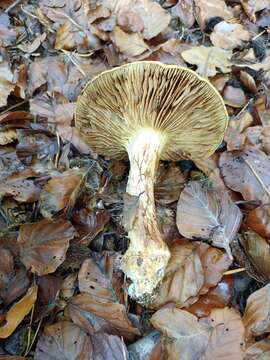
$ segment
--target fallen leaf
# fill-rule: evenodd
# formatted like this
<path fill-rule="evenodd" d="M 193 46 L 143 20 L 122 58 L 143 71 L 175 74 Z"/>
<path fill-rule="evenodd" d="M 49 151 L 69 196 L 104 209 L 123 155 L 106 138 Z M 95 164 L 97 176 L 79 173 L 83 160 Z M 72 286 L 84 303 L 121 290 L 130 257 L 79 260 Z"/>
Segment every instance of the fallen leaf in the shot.
<path fill-rule="evenodd" d="M 181 55 L 185 61 L 189 63 L 197 66 L 197 72 L 201 75 L 207 78 L 215 75 L 219 72 L 226 73 L 230 72 L 231 62 L 228 60 L 231 58 L 232 54 L 231 50 L 227 50 L 221 49 L 218 47 L 214 47 L 196 46 L 182 52 Z"/>
<path fill-rule="evenodd" d="M 252 22 L 256 22 L 256 13 L 266 8 L 268 8 L 270 7 L 269 0 L 240 0 L 243 9 Z"/>
<path fill-rule="evenodd" d="M 71 298 L 74 294 L 75 290 L 77 286 L 77 273 L 72 273 L 68 275 L 62 280 L 62 282 L 59 295 L 61 299 L 67 300 Z"/>
<path fill-rule="evenodd" d="M 245 331 L 240 315 L 232 308 L 227 307 L 223 309 L 213 309 L 209 317 L 201 320 L 202 324 L 205 321 L 211 321 L 212 329 L 211 335 L 205 353 L 200 360 L 227 359 L 235 360 L 239 360 L 243 359 L 244 355 L 245 345 L 244 337 Z"/>
<path fill-rule="evenodd" d="M 195 21 L 194 12 L 194 4 L 193 0 L 185 0 L 183 1 L 177 1 L 177 2 L 174 7 L 172 7 L 170 11 L 171 11 L 173 18 L 176 17 L 183 23 L 185 27 L 190 28 L 191 28 Z"/>
<path fill-rule="evenodd" d="M 80 29 L 68 20 L 67 20 L 62 24 L 61 24 L 57 30 L 54 48 L 60 50 L 58 49 L 72 50 L 79 46 L 83 47 L 87 47 L 87 38 L 85 33 L 82 28 Z"/>
<path fill-rule="evenodd" d="M 1 93 L 0 100 L 0 107 L 4 107 L 7 103 L 7 99 L 12 90 L 15 88 L 15 84 L 13 82 L 13 74 L 7 61 L 4 61 L 0 62 L 0 95 Z"/>
<path fill-rule="evenodd" d="M 158 351 L 162 344 L 162 340 L 160 332 L 156 331 L 150 331 L 152 332 L 148 333 L 144 336 L 135 342 L 128 346 L 128 349 L 129 355 L 131 359 L 142 360 L 148 359 L 151 360 L 165 360 L 165 355 L 162 348 L 160 352 Z M 155 358 L 155 352 L 157 351 L 160 353 L 158 353 Z"/>
<path fill-rule="evenodd" d="M 229 20 L 234 17 L 232 12 L 227 6 L 223 0 L 194 0 L 196 18 L 201 28 L 201 29 L 205 29 L 206 21 L 214 17 L 221 17 L 226 20 Z"/>
<path fill-rule="evenodd" d="M 85 172 L 85 170 L 81 169 L 70 169 L 61 174 L 50 179 L 41 192 L 39 201 L 40 209 L 41 214 L 46 218 L 52 218 L 55 214 L 64 209 L 68 210 L 73 208 L 80 192 L 82 191 Z"/>
<path fill-rule="evenodd" d="M 254 344 L 250 346 L 246 349 L 245 356 L 244 360 L 268 360 L 266 359 L 270 358 L 270 340 L 269 338 L 267 339 L 255 342 Z"/>
<path fill-rule="evenodd" d="M 90 337 L 77 326 L 70 322 L 66 321 L 62 321 L 46 327 L 44 331 L 37 344 L 34 356 L 34 360 L 48 360 L 52 359 L 52 355 L 54 360 L 66 360 L 68 359 L 73 360 L 94 360 L 93 353 L 93 346 Z"/>
<path fill-rule="evenodd" d="M 3 248 L 0 248 L 0 256 L 1 260 L 0 265 L 0 291 L 5 288 L 11 279 L 14 274 L 14 265 L 13 256 L 11 252 L 7 249 Z"/>
<path fill-rule="evenodd" d="M 128 353 L 125 344 L 122 339 L 118 336 L 111 335 L 103 333 L 92 334 L 91 338 L 93 346 L 93 360 L 128 360 Z"/>
<path fill-rule="evenodd" d="M 252 337 L 259 336 L 270 332 L 270 319 L 269 315 L 270 311 L 270 283 L 258 290 L 254 292 L 248 297 L 244 315 L 243 317 L 243 321 L 245 328 L 246 332 L 246 336 L 248 340 Z"/>
<path fill-rule="evenodd" d="M 199 238 L 209 241 L 215 246 L 225 249 L 230 257 L 232 257 L 230 247 L 230 243 L 234 238 L 241 224 L 242 216 L 241 212 L 237 206 L 232 201 L 226 192 L 222 192 L 218 189 L 212 188 L 199 181 L 192 181 L 187 184 L 180 196 L 177 207 L 177 226 L 179 231 L 184 237 L 192 239 Z"/>
<path fill-rule="evenodd" d="M 19 173 L 15 172 L 0 183 L 0 196 L 4 197 L 5 196 L 12 196 L 16 201 L 21 202 L 27 202 L 31 203 L 37 201 L 40 195 L 40 188 L 36 185 L 35 185 L 34 181 L 29 178 L 33 177 L 33 173 L 23 172 Z"/>
<path fill-rule="evenodd" d="M 263 237 L 268 238 L 270 237 L 270 204 L 268 203 L 263 205 L 262 205 L 251 211 L 250 211 L 246 217 L 246 222 L 249 227 L 257 233 Z"/>
<path fill-rule="evenodd" d="M 14 28 L 9 28 L 4 24 L 0 24 L 0 46 L 2 47 L 6 47 L 14 44 L 16 40 L 18 34 Z"/>
<path fill-rule="evenodd" d="M 171 165 L 168 167 L 164 166 L 162 163 L 159 167 L 158 172 L 156 177 L 155 188 L 155 200 L 161 204 L 169 204 L 178 200 L 181 191 L 184 187 L 186 181 L 186 177 L 181 171 L 179 167 L 175 165 Z"/>
<path fill-rule="evenodd" d="M 270 10 L 268 9 L 264 9 L 258 16 L 257 18 L 256 25 L 260 27 L 266 27 L 266 28 L 270 26 Z"/>
<path fill-rule="evenodd" d="M 201 260 L 196 250 L 198 243 L 191 243 L 183 244 L 175 242 L 175 243 L 171 248 L 171 257 L 167 266 L 165 274 L 155 299 L 149 306 L 156 309 L 167 303 L 174 302 L 179 307 L 184 306 L 188 299 L 197 295 L 204 284 L 204 274 Z"/>
<path fill-rule="evenodd" d="M 28 290 L 24 297 L 12 306 L 8 311 L 5 316 L 5 324 L 0 327 L 0 337 L 1 339 L 9 337 L 14 331 L 24 318 L 31 310 L 36 301 L 37 297 L 37 291 L 38 289 L 36 285 L 35 285 L 28 289 Z"/>
<path fill-rule="evenodd" d="M 229 305 L 232 299 L 233 293 L 233 278 L 228 278 L 227 276 L 219 282 L 217 286 L 209 290 L 206 294 L 199 297 L 198 301 L 187 308 L 186 310 L 192 313 L 198 317 L 201 318 L 209 316 L 212 310 L 218 308 L 224 308 Z"/>
<path fill-rule="evenodd" d="M 144 24 L 143 34 L 143 38 L 148 40 L 156 36 L 164 30 L 169 25 L 171 18 L 168 12 L 165 11 L 160 4 L 151 0 L 137 0 L 134 5 L 133 9 L 138 13 L 142 20 Z"/>
<path fill-rule="evenodd" d="M 76 232 L 72 225 L 67 221 L 63 220 L 51 221 L 45 219 L 35 223 L 25 224 L 21 226 L 19 231 L 18 242 L 20 250 L 20 258 L 24 265 L 33 272 L 38 274 L 39 276 L 53 273 L 57 268 L 65 259 L 66 253 L 69 246 L 69 241 L 75 236 Z"/>
<path fill-rule="evenodd" d="M 240 47 L 245 41 L 249 41 L 250 37 L 249 33 L 241 24 L 233 23 L 227 23 L 226 21 L 222 21 L 215 25 L 214 29 L 210 36 L 211 41 L 214 46 L 218 47 L 223 49 L 232 50 L 237 47 Z"/>
<path fill-rule="evenodd" d="M 233 190 L 241 193 L 244 199 L 248 201 L 253 200 L 258 200 L 265 203 L 269 202 L 270 194 L 269 190 L 270 184 L 270 179 L 269 175 L 270 171 L 270 158 L 263 152 L 252 147 L 246 147 L 243 151 L 225 152 L 221 154 L 219 166 L 224 180 L 227 186 Z"/>
<path fill-rule="evenodd" d="M 258 89 L 257 88 L 256 81 L 255 83 L 254 77 L 251 76 L 248 72 L 241 70 L 240 73 L 240 79 L 241 81 L 244 85 L 251 93 L 256 94 Z"/>
<path fill-rule="evenodd" d="M 265 239 L 261 237 L 257 234 L 253 232 L 249 231 L 241 235 L 240 242 L 246 254 L 257 271 L 266 281 L 270 280 L 270 260 L 269 262 L 270 254 L 270 246 Z"/>
<path fill-rule="evenodd" d="M 44 32 L 36 37 L 31 43 L 23 44 L 19 44 L 17 47 L 24 52 L 30 54 L 36 51 L 40 46 L 46 38 L 47 36 L 48 35 Z"/>
<path fill-rule="evenodd" d="M 123 31 L 128 32 L 134 32 L 134 33 L 143 31 L 144 27 L 144 23 L 139 13 L 136 12 L 136 9 L 131 8 L 127 7 L 122 7 L 124 8 L 121 8 L 117 15 L 117 23 L 121 28 Z"/>
<path fill-rule="evenodd" d="M 245 129 L 246 129 L 252 124 L 253 120 L 253 118 L 249 111 L 244 111 L 240 116 L 234 119 L 234 118 L 230 120 L 225 134 L 224 139 L 227 143 L 227 149 L 228 151 L 239 150 L 243 150 L 246 139 L 246 135 L 244 133 Z"/>
<path fill-rule="evenodd" d="M 123 31 L 120 27 L 116 26 L 113 31 L 111 37 L 112 41 L 117 48 L 118 48 L 120 52 L 124 54 L 127 58 L 136 56 L 141 54 L 148 49 L 148 46 L 144 41 L 141 34 L 137 33 L 131 33 L 129 34 Z"/>
<path fill-rule="evenodd" d="M 80 242 L 81 243 L 92 241 L 101 231 L 103 231 L 110 218 L 109 212 L 105 210 L 101 210 L 97 212 L 94 212 L 85 208 L 75 212 L 72 217 L 72 221 L 76 229 L 83 238 Z"/>
<path fill-rule="evenodd" d="M 227 85 L 224 90 L 223 97 L 225 104 L 235 108 L 240 108 L 244 107 L 247 102 L 247 98 L 244 92 L 241 88 L 232 86 L 231 85 Z"/>
<path fill-rule="evenodd" d="M 165 346 L 167 353 L 167 359 L 171 360 L 190 359 L 199 360 L 206 349 L 209 339 L 211 329 L 209 325 L 200 324 L 195 316 L 186 311 L 175 308 L 164 308 L 159 310 L 152 316 L 151 321 L 153 326 L 167 336 L 165 342 Z"/>
<path fill-rule="evenodd" d="M 87 293 L 82 293 L 72 298 L 65 310 L 65 314 L 70 317 L 72 321 L 86 331 L 86 332 L 91 334 L 103 331 L 110 334 L 122 336 L 128 340 L 132 340 L 135 336 L 140 334 L 139 330 L 133 326 L 127 315 L 125 306 L 117 302 L 113 302 L 109 299 L 100 297 Z"/>

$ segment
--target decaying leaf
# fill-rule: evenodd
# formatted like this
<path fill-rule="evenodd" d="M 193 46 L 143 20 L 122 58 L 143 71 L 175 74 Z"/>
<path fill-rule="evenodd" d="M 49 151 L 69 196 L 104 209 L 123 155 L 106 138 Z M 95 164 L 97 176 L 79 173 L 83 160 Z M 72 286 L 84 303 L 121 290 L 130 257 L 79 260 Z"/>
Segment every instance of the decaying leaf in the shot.
<path fill-rule="evenodd" d="M 156 331 L 152 331 L 132 344 L 128 346 L 128 350 L 130 358 L 130 360 L 143 360 L 147 359 L 152 360 L 165 360 L 165 355 L 162 348 L 162 340 L 160 332 Z"/>
<path fill-rule="evenodd" d="M 226 152 L 222 153 L 220 160 L 220 167 L 222 175 L 227 186 L 231 188 L 232 190 L 240 192 L 245 200 L 259 200 L 265 203 L 269 202 L 270 194 L 269 190 L 270 184 L 270 179 L 269 175 L 270 171 L 270 158 L 263 152 L 252 147 L 248 147 L 242 151 Z"/>
<path fill-rule="evenodd" d="M 125 306 L 119 303 L 100 297 L 90 294 L 82 293 L 72 298 L 66 308 L 66 315 L 70 317 L 72 321 L 83 329 L 88 333 L 93 334 L 93 333 L 103 331 L 110 334 L 122 336 L 126 339 L 132 340 L 135 336 L 140 334 L 139 330 L 133 326 L 127 315 Z"/>
<path fill-rule="evenodd" d="M 246 222 L 249 227 L 257 233 L 263 237 L 268 238 L 270 237 L 270 204 L 268 203 L 263 205 L 262 205 L 251 211 L 250 211 L 246 217 Z"/>
<path fill-rule="evenodd" d="M 13 141 L 17 139 L 17 134 L 15 130 L 13 129 L 8 129 L 10 130 L 0 131 L 0 145 L 5 145 L 13 142 Z"/>
<path fill-rule="evenodd" d="M 224 49 L 231 50 L 237 47 L 241 46 L 244 41 L 248 41 L 250 37 L 249 33 L 241 24 L 233 23 L 229 23 L 225 21 L 221 21 L 215 26 L 213 31 L 210 36 L 211 41 L 214 46 Z"/>
<path fill-rule="evenodd" d="M 15 87 L 15 85 L 13 82 L 13 74 L 7 61 L 4 61 L 0 62 L 0 95 L 0 107 L 2 107 L 6 105 L 8 96 Z"/>
<path fill-rule="evenodd" d="M 38 287 L 35 285 L 30 288 L 29 289 L 24 297 L 12 306 L 6 314 L 5 317 L 5 324 L 0 327 L 0 337 L 1 339 L 9 337 L 17 327 L 22 321 L 24 318 L 31 310 L 36 301 L 37 297 L 37 293 Z"/>
<path fill-rule="evenodd" d="M 154 327 L 166 335 L 165 346 L 167 353 L 167 360 L 174 360 L 189 359 L 200 360 L 207 346 L 209 339 L 211 329 L 209 324 L 200 324 L 195 316 L 186 311 L 175 308 L 164 308 L 159 310 L 152 316 L 151 321 Z"/>
<path fill-rule="evenodd" d="M 211 322 L 212 327 L 211 336 L 207 346 L 205 354 L 202 356 L 201 360 L 224 359 L 239 360 L 243 359 L 244 355 L 245 346 L 244 335 L 244 326 L 241 319 L 240 315 L 232 308 L 227 307 L 223 309 L 213 309 L 211 312 L 209 317 L 201 320 L 202 323 L 207 320 Z"/>
<path fill-rule="evenodd" d="M 105 333 L 97 333 L 93 335 L 92 334 L 91 338 L 93 346 L 93 360 L 128 360 L 128 354 L 126 346 L 123 341 L 119 336 L 110 335 Z"/>
<path fill-rule="evenodd" d="M 58 360 L 76 359 L 77 360 L 94 360 L 93 355 L 93 348 L 92 343 L 90 337 L 77 326 L 72 323 L 67 321 L 63 321 L 46 327 L 44 332 L 37 344 L 34 357 L 35 360 L 48 360 L 52 359 L 52 353 L 53 355 L 53 359 Z"/>
<path fill-rule="evenodd" d="M 198 21 L 201 28 L 203 29 L 205 26 L 206 21 L 214 17 L 221 17 L 226 20 L 230 20 L 233 16 L 232 12 L 226 5 L 225 1 L 223 0 L 194 0 L 196 17 Z"/>
<path fill-rule="evenodd" d="M 229 50 L 220 49 L 219 47 L 212 46 L 214 47 L 197 46 L 187 50 L 182 51 L 181 55 L 185 61 L 189 63 L 197 66 L 197 72 L 201 75 L 207 78 L 215 75 L 219 72 L 226 73 L 230 72 L 231 63 L 229 60 L 233 53 Z"/>
<path fill-rule="evenodd" d="M 247 101 L 247 98 L 244 92 L 241 88 L 232 86 L 230 85 L 226 85 L 224 90 L 223 97 L 226 105 L 228 105 L 235 108 L 243 108 Z"/>
<path fill-rule="evenodd" d="M 57 213 L 65 208 L 72 209 L 76 201 L 78 195 L 82 189 L 82 183 L 84 178 L 85 170 L 81 169 L 70 169 L 61 174 L 50 179 L 43 189 L 40 195 L 40 210 L 42 215 L 46 218 L 50 218 Z"/>
<path fill-rule="evenodd" d="M 246 349 L 245 356 L 244 360 L 268 360 L 266 359 L 270 358 L 270 340 L 269 338 L 264 340 L 259 341 L 254 344 L 250 346 Z"/>
<path fill-rule="evenodd" d="M 256 13 L 266 8 L 268 8 L 270 7 L 269 0 L 240 0 L 241 4 L 245 12 L 250 19 L 251 21 L 255 22 L 256 20 Z"/>
<path fill-rule="evenodd" d="M 259 336 L 270 332 L 270 319 L 269 315 L 270 311 L 270 284 L 267 285 L 256 291 L 251 294 L 248 298 L 243 320 L 246 332 L 246 337 L 249 339 L 255 336 Z"/>
<path fill-rule="evenodd" d="M 48 274 L 54 272 L 61 263 L 65 260 L 65 256 L 69 245 L 69 241 L 75 236 L 76 232 L 72 225 L 68 221 L 64 220 L 51 221 L 45 219 L 35 223 L 25 224 L 20 227 L 18 242 L 20 250 L 20 258 L 24 265 L 33 272 L 38 274 L 39 276 Z"/>
<path fill-rule="evenodd" d="M 123 31 L 120 27 L 116 26 L 114 29 L 112 33 L 112 40 L 115 45 L 119 50 L 122 53 L 127 57 L 133 57 L 141 54 L 147 50 L 148 46 L 144 41 L 141 34 L 139 33 L 131 33 L 129 34 Z"/>
<path fill-rule="evenodd" d="M 270 246 L 268 242 L 257 234 L 251 231 L 247 231 L 240 238 L 241 245 L 242 245 L 246 254 L 255 268 L 259 275 L 261 275 L 266 281 L 270 279 Z"/>
<path fill-rule="evenodd" d="M 227 143 L 227 149 L 228 151 L 239 150 L 243 150 L 246 139 L 246 136 L 244 132 L 252 123 L 253 122 L 253 118 L 249 111 L 245 111 L 240 116 L 235 119 L 230 119 L 229 124 L 225 134 L 224 138 Z"/>
<path fill-rule="evenodd" d="M 1 294 L 1 290 L 5 288 L 11 279 L 13 275 L 14 267 L 14 262 L 12 253 L 8 249 L 2 248 L 0 246 L 0 260 L 1 258 L 0 267 L 0 292 Z"/>
<path fill-rule="evenodd" d="M 186 185 L 180 196 L 177 208 L 177 225 L 180 233 L 184 236 L 191 239 L 196 238 L 204 239 L 209 241 L 215 246 L 223 248 L 227 251 L 228 255 L 231 256 L 230 243 L 235 236 L 240 226 L 242 218 L 241 212 L 237 206 L 231 200 L 227 193 L 223 193 L 219 190 L 210 187 L 205 183 L 198 181 L 192 181 Z"/>

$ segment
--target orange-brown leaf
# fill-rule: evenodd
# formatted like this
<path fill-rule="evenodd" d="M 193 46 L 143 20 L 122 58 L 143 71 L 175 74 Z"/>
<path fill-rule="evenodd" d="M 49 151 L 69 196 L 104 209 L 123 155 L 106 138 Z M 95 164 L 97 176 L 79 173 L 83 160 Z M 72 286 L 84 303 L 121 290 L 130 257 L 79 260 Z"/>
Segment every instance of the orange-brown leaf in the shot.
<path fill-rule="evenodd" d="M 25 296 L 11 307 L 5 316 L 5 321 L 6 321 L 4 325 L 0 327 L 0 338 L 6 338 L 10 336 L 17 327 L 22 321 L 24 318 L 31 310 L 36 301 L 37 297 L 37 291 L 38 289 L 36 285 L 34 285 L 28 290 Z"/>

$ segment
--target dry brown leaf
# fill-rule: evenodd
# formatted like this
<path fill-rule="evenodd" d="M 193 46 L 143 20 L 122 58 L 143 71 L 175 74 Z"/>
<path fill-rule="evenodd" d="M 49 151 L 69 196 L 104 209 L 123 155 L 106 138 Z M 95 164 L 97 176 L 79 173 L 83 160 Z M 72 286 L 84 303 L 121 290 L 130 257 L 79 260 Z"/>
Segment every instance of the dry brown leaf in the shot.
<path fill-rule="evenodd" d="M 199 238 L 209 241 L 215 246 L 225 249 L 230 257 L 232 257 L 230 247 L 230 243 L 234 238 L 241 224 L 242 214 L 238 207 L 234 204 L 226 192 L 221 192 L 221 190 L 209 187 L 206 183 L 198 181 L 192 181 L 187 184 L 180 196 L 177 207 L 177 226 L 180 232 L 184 237 L 192 239 Z"/>
<path fill-rule="evenodd" d="M 222 175 L 227 186 L 233 190 L 241 193 L 244 199 L 248 201 L 253 200 L 258 200 L 265 203 L 269 202 L 270 196 L 270 179 L 269 175 L 270 171 L 270 158 L 263 152 L 252 147 L 248 147 L 242 151 L 226 152 L 222 153 L 220 159 L 220 167 Z"/>
<path fill-rule="evenodd" d="M 39 276 L 53 273 L 57 268 L 65 259 L 66 253 L 69 246 L 69 241 L 75 236 L 76 232 L 72 225 L 68 221 L 62 220 L 52 221 L 44 219 L 44 220 L 35 223 L 25 224 L 20 227 L 18 242 L 20 250 L 20 258 L 24 265 L 33 272 L 38 274 Z"/>
<path fill-rule="evenodd" d="M 4 289 L 10 281 L 13 275 L 14 267 L 13 255 L 12 254 L 9 250 L 4 248 L 0 248 L 0 260 L 1 258 L 0 267 L 0 290 Z"/>
<path fill-rule="evenodd" d="M 93 360 L 128 360 L 128 352 L 123 339 L 118 336 L 111 335 L 104 333 L 98 333 L 91 336 L 93 347 L 94 354 L 93 356 Z"/>
<path fill-rule="evenodd" d="M 129 34 L 123 31 L 120 27 L 116 26 L 113 31 L 111 37 L 112 41 L 119 51 L 124 54 L 127 58 L 136 56 L 141 54 L 147 50 L 148 46 L 144 41 L 141 34 L 137 33 L 131 33 Z"/>
<path fill-rule="evenodd" d="M 46 38 L 47 36 L 47 34 L 45 32 L 39 35 L 30 43 L 19 45 L 17 47 L 24 52 L 30 54 L 36 51 Z"/>
<path fill-rule="evenodd" d="M 262 205 L 251 211 L 250 211 L 246 217 L 246 223 L 250 228 L 263 237 L 268 238 L 270 237 L 270 204 L 268 203 L 263 205 Z"/>
<path fill-rule="evenodd" d="M 176 303 L 178 307 L 184 306 L 188 299 L 197 295 L 204 284 L 204 274 L 201 260 L 196 250 L 198 243 L 191 243 L 183 244 L 175 242 L 175 243 L 171 248 L 171 257 L 167 266 L 165 275 L 161 284 L 156 298 L 150 306 L 151 307 L 156 309 L 165 304 L 172 302 Z"/>
<path fill-rule="evenodd" d="M 85 47 L 87 47 L 87 38 L 85 33 L 82 28 L 81 30 L 76 26 L 68 20 L 66 20 L 58 29 L 56 35 L 55 43 L 54 48 L 60 50 L 58 49 L 72 50 L 80 46 Z"/>
<path fill-rule="evenodd" d="M 244 85 L 251 93 L 256 94 L 258 89 L 257 88 L 256 81 L 255 83 L 254 77 L 251 76 L 248 72 L 241 70 L 240 73 L 240 79 L 241 81 Z"/>
<path fill-rule="evenodd" d="M 249 231 L 242 234 L 240 240 L 241 244 L 244 249 L 246 254 L 255 268 L 259 275 L 265 279 L 266 281 L 270 281 L 270 246 L 265 239 L 261 237 L 257 234 L 253 232 Z"/>
<path fill-rule="evenodd" d="M 147 359 L 148 360 L 166 360 L 162 344 L 163 340 L 159 331 L 154 330 L 144 336 L 135 342 L 128 346 L 128 348 L 130 359 L 143 360 Z"/>
<path fill-rule="evenodd" d="M 90 334 L 103 331 L 110 334 L 122 336 L 126 339 L 132 340 L 135 336 L 140 334 L 139 330 L 133 326 L 128 317 L 126 311 L 125 306 L 119 303 L 113 302 L 105 298 L 99 297 L 85 293 L 82 293 L 72 298 L 65 310 L 65 314 L 71 318 L 73 322 Z"/>
<path fill-rule="evenodd" d="M 266 360 L 270 359 L 270 338 L 263 340 L 255 342 L 255 343 L 246 349 L 244 360 Z"/>
<path fill-rule="evenodd" d="M 239 117 L 233 118 L 229 121 L 229 124 L 225 134 L 224 139 L 227 143 L 227 150 L 230 151 L 235 150 L 239 150 L 243 149 L 245 143 L 246 137 L 244 133 L 243 133 L 245 129 L 246 129 L 252 124 L 253 120 L 253 118 L 249 111 L 244 111 Z"/>
<path fill-rule="evenodd" d="M 0 24 L 0 46 L 2 47 L 6 47 L 11 45 L 14 44 L 18 34 L 17 33 L 15 29 L 16 28 L 9 28 L 4 24 Z"/>
<path fill-rule="evenodd" d="M 168 167 L 164 166 L 162 163 L 159 167 L 155 183 L 155 199 L 161 204 L 169 204 L 178 200 L 180 193 L 183 188 L 186 181 L 186 176 L 183 174 L 178 166 L 172 164 Z"/>
<path fill-rule="evenodd" d="M 134 33 L 143 31 L 144 27 L 144 23 L 140 15 L 136 11 L 136 9 L 131 8 L 127 7 L 122 7 L 117 15 L 117 23 L 121 28 L 123 30 L 126 32 L 134 32 Z"/>
<path fill-rule="evenodd" d="M 250 19 L 251 21 L 256 22 L 256 13 L 266 8 L 270 9 L 270 5 L 269 0 L 240 0 L 240 1 L 245 12 Z"/>
<path fill-rule="evenodd" d="M 249 33 L 241 24 L 233 23 L 227 23 L 226 21 L 222 21 L 215 26 L 213 31 L 210 36 L 211 41 L 214 46 L 224 49 L 231 50 L 242 45 L 244 41 L 249 41 L 250 37 Z"/>
<path fill-rule="evenodd" d="M 152 316 L 151 321 L 153 326 L 167 336 L 165 342 L 165 346 L 167 353 L 167 360 L 179 360 L 186 359 L 199 360 L 204 352 L 208 343 L 211 329 L 209 325 L 200 324 L 195 316 L 186 311 L 175 308 L 164 308 L 159 310 Z"/>
<path fill-rule="evenodd" d="M 235 108 L 240 108 L 244 107 L 247 102 L 247 98 L 244 92 L 241 88 L 237 88 L 233 86 L 229 85 L 226 85 L 223 93 L 223 97 L 225 104 Z"/>
<path fill-rule="evenodd" d="M 70 169 L 58 176 L 56 176 L 49 180 L 48 182 L 42 190 L 40 196 L 40 202 L 39 200 L 40 210 L 41 214 L 46 218 L 52 218 L 53 215 L 66 208 L 67 210 L 72 209 L 76 201 L 79 194 L 82 190 L 85 170 L 81 169 Z"/>
<path fill-rule="evenodd" d="M 72 323 L 67 321 L 62 321 L 46 327 L 43 334 L 39 340 L 37 344 L 34 356 L 34 360 L 51 360 L 53 355 L 53 360 L 94 360 L 93 353 L 93 348 L 92 343 L 90 337 L 77 326 Z"/>
<path fill-rule="evenodd" d="M 7 99 L 12 90 L 15 88 L 15 84 L 13 83 L 13 79 L 14 77 L 9 64 L 7 61 L 4 61 L 0 62 L 0 107 L 4 107 L 7 103 Z"/>
<path fill-rule="evenodd" d="M 258 290 L 254 292 L 248 297 L 244 315 L 243 320 L 244 325 L 245 327 L 247 340 L 255 336 L 259 336 L 270 332 L 270 319 L 269 315 L 270 311 L 270 282 L 267 285 Z"/>
<path fill-rule="evenodd" d="M 26 171 L 27 172 L 14 173 L 5 179 L 4 178 L 0 184 L 0 197 L 7 196 L 12 196 L 16 201 L 21 202 L 27 202 L 31 203 L 37 201 L 40 195 L 40 188 L 35 185 L 34 181 L 29 179 L 35 175 L 31 170 L 30 173 Z"/>
<path fill-rule="evenodd" d="M 77 273 L 73 273 L 68 275 L 63 279 L 60 291 L 60 298 L 67 300 L 71 298 L 74 294 L 77 284 L 76 285 L 77 277 Z"/>
<path fill-rule="evenodd" d="M 28 289 L 28 290 L 24 297 L 12 306 L 8 311 L 5 316 L 5 324 L 0 327 L 0 337 L 1 339 L 9 337 L 14 331 L 24 318 L 31 310 L 36 301 L 37 297 L 37 293 L 38 287 L 35 285 Z"/>
<path fill-rule="evenodd" d="M 207 78 L 215 75 L 219 72 L 226 73 L 230 72 L 231 62 L 228 60 L 231 58 L 232 54 L 231 50 L 226 50 L 215 47 L 196 46 L 182 52 L 181 55 L 185 61 L 189 63 L 197 66 L 197 72 L 201 75 Z"/>
<path fill-rule="evenodd" d="M 233 14 L 231 10 L 227 7 L 224 0 L 194 0 L 196 18 L 201 28 L 204 29 L 206 24 L 206 21 L 214 17 L 221 17 L 226 20 L 231 20 L 229 19 L 233 18 Z"/>
<path fill-rule="evenodd" d="M 194 23 L 195 19 L 194 14 L 194 4 L 193 0 L 186 0 L 184 1 L 177 1 L 177 2 L 173 8 L 171 8 L 171 11 L 173 18 L 176 17 L 180 19 L 181 23 L 183 23 L 185 27 L 190 28 L 191 28 Z"/>
<path fill-rule="evenodd" d="M 143 34 L 143 38 L 148 40 L 156 36 L 164 30 L 169 25 L 171 18 L 168 12 L 163 9 L 160 4 L 151 0 L 136 0 L 135 4 L 133 9 L 138 13 L 142 20 L 144 24 Z"/>
<path fill-rule="evenodd" d="M 243 359 L 244 355 L 245 346 L 244 341 L 244 336 L 245 330 L 240 315 L 232 308 L 227 307 L 223 309 L 213 309 L 209 317 L 201 320 L 202 324 L 205 320 L 211 321 L 212 329 L 211 336 L 205 353 L 200 360 L 226 359 L 235 360 L 239 360 Z"/>

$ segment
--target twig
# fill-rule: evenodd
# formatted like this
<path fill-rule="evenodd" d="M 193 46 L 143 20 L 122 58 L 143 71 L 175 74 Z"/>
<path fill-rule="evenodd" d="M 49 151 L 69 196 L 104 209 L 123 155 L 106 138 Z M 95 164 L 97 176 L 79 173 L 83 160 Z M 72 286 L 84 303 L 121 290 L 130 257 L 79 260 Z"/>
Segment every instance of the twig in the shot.
<path fill-rule="evenodd" d="M 62 52 L 66 55 L 67 55 L 70 60 L 74 65 L 81 73 L 84 77 L 86 77 L 86 73 L 84 71 L 79 65 L 72 57 L 72 56 L 69 51 L 65 50 L 66 49 L 61 49 Z"/>
<path fill-rule="evenodd" d="M 35 18 L 35 19 L 39 20 L 39 18 L 35 15 L 25 9 L 24 8 L 21 4 L 21 9 L 23 12 L 31 17 Z"/>
<path fill-rule="evenodd" d="M 42 321 L 42 317 L 39 322 L 36 330 L 31 343 L 29 347 L 28 352 L 25 352 L 24 356 L 27 356 L 31 350 L 38 334 L 38 332 L 39 332 Z"/>
<path fill-rule="evenodd" d="M 256 40 L 258 38 L 266 32 L 266 30 L 261 31 L 259 34 L 258 34 L 252 38 L 252 41 Z"/>
<path fill-rule="evenodd" d="M 58 131 L 56 131 L 57 141 L 57 153 L 55 159 L 55 167 L 57 168 L 58 166 L 60 153 L 61 147 L 60 137 Z"/>
<path fill-rule="evenodd" d="M 122 351 L 124 359 L 125 360 L 127 360 L 125 348 L 124 343 L 123 336 L 121 336 Z"/>
<path fill-rule="evenodd" d="M 238 114 L 235 115 L 234 119 L 236 119 L 246 110 L 249 105 L 253 100 L 254 99 L 249 99 L 245 105 L 243 107 Z"/>
<path fill-rule="evenodd" d="M 9 6 L 5 11 L 5 13 L 9 13 L 10 9 L 11 10 L 19 4 L 21 0 L 17 0 Z"/>
<path fill-rule="evenodd" d="M 256 172 L 252 165 L 251 165 L 247 159 L 243 159 L 244 161 L 248 166 L 257 180 L 260 184 L 263 189 L 270 199 L 270 193 L 265 185 L 259 176 Z"/>
<path fill-rule="evenodd" d="M 31 315 L 30 322 L 28 330 L 27 343 L 27 345 L 25 353 L 24 357 L 25 356 L 29 353 L 30 349 L 31 333 L 31 329 L 33 321 L 34 310 L 35 308 L 35 304 L 33 304 L 31 311 Z"/>
<path fill-rule="evenodd" d="M 229 270 L 223 273 L 223 275 L 229 275 L 242 272 L 246 271 L 246 269 L 244 268 L 239 268 L 235 269 Z"/>
<path fill-rule="evenodd" d="M 53 10 L 56 14 L 61 15 L 64 17 L 65 17 L 74 25 L 80 30 L 84 32 L 84 29 L 74 20 L 68 15 L 62 12 L 56 11 L 58 10 L 53 9 Z"/>
<path fill-rule="evenodd" d="M 11 106 L 7 109 L 0 113 L 0 116 L 10 111 L 10 110 L 14 110 L 13 109 L 18 107 L 22 105 L 23 105 L 23 104 L 28 102 L 28 100 L 23 100 L 23 101 L 18 103 Z"/>

